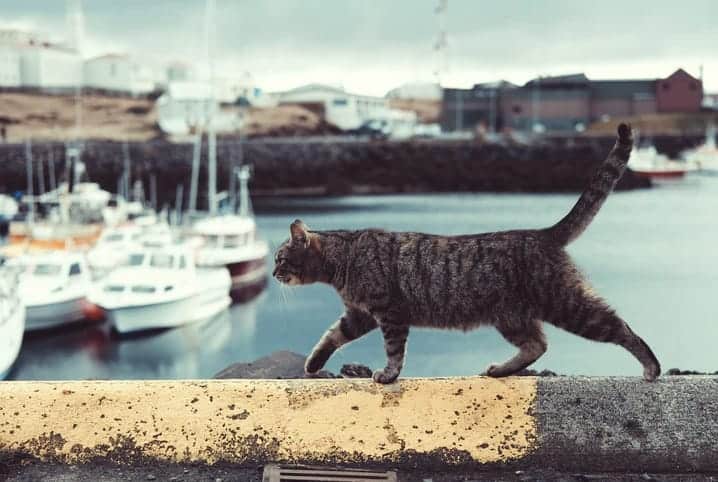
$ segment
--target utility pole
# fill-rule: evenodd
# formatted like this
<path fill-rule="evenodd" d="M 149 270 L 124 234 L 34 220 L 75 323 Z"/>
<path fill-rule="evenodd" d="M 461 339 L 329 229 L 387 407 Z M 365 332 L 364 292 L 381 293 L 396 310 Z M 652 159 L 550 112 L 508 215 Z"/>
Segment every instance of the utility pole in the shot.
<path fill-rule="evenodd" d="M 441 88 L 444 72 L 448 70 L 447 59 L 448 39 L 446 21 L 448 6 L 448 0 L 438 0 L 438 4 L 434 11 L 437 21 L 438 32 L 433 46 L 435 58 L 435 62 L 434 75 L 437 83 Z"/>

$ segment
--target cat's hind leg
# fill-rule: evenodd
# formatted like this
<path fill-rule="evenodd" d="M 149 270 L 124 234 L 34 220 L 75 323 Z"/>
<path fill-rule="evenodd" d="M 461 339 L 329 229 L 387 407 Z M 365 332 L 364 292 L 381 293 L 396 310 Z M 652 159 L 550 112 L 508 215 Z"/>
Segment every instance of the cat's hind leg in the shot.
<path fill-rule="evenodd" d="M 368 333 L 377 327 L 377 322 L 370 314 L 354 309 L 347 309 L 346 313 L 327 330 L 315 346 L 305 363 L 305 372 L 309 375 L 316 373 L 322 368 L 331 356 L 339 347 Z"/>
<path fill-rule="evenodd" d="M 518 325 L 497 325 L 497 329 L 507 341 L 518 347 L 519 351 L 516 355 L 505 362 L 500 364 L 491 364 L 486 371 L 486 375 L 493 377 L 503 377 L 511 375 L 527 367 L 544 354 L 547 348 L 547 344 L 540 321 L 536 320 L 528 324 Z"/>
<path fill-rule="evenodd" d="M 601 299 L 587 294 L 581 296 L 567 298 L 561 314 L 557 315 L 555 319 L 548 319 L 547 321 L 570 332 L 591 340 L 603 342 L 610 342 L 623 347 L 631 353 L 643 366 L 643 378 L 648 381 L 654 381 L 660 374 L 661 370 L 660 365 L 656 357 L 644 340 L 634 333 L 625 321 L 621 318 Z"/>

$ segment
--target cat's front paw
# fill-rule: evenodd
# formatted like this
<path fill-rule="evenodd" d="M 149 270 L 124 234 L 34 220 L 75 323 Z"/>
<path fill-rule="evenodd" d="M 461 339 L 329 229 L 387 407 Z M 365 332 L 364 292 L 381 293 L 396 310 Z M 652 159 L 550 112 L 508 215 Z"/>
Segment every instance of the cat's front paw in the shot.
<path fill-rule="evenodd" d="M 325 364 L 331 355 L 333 350 L 317 350 L 310 355 L 307 359 L 305 363 L 304 370 L 307 375 L 313 375 L 323 368 Z"/>
<path fill-rule="evenodd" d="M 496 378 L 499 377 L 503 377 L 507 375 L 502 369 L 500 364 L 490 364 L 486 369 L 483 375 Z"/>
<path fill-rule="evenodd" d="M 394 382 L 398 378 L 399 374 L 399 370 L 393 370 L 383 369 L 374 371 L 372 378 L 374 382 L 384 384 L 389 384 Z"/>

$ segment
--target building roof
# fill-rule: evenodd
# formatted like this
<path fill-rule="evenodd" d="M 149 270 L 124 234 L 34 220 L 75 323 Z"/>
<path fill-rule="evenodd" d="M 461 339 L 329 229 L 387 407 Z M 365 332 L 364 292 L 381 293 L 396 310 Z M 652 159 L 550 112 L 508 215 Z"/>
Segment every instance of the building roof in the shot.
<path fill-rule="evenodd" d="M 588 84 L 589 80 L 584 73 L 578 73 L 574 74 L 570 74 L 557 76 L 541 77 L 533 79 L 525 84 L 526 87 L 536 84 L 542 86 L 565 86 L 569 85 L 574 86 L 579 86 Z"/>
<path fill-rule="evenodd" d="M 673 78 L 679 76 L 687 77 L 694 80 L 698 81 L 699 79 L 693 76 L 682 68 L 679 68 L 671 74 L 664 79 L 665 80 Z"/>
<path fill-rule="evenodd" d="M 340 94 L 349 94 L 342 88 L 325 84 L 317 83 L 311 83 L 287 90 L 280 94 L 293 94 L 319 90 L 332 92 Z"/>
<path fill-rule="evenodd" d="M 501 80 L 493 82 L 487 82 L 474 84 L 473 88 L 474 90 L 479 89 L 509 89 L 518 87 L 517 85 L 505 80 Z"/>
<path fill-rule="evenodd" d="M 590 82 L 591 95 L 595 98 L 609 98 L 632 97 L 638 94 L 649 95 L 655 95 L 655 80 L 651 79 L 646 79 L 642 80 L 598 80 Z"/>
<path fill-rule="evenodd" d="M 103 60 L 119 59 L 126 60 L 130 60 L 130 55 L 123 53 L 108 53 L 106 54 L 100 55 L 86 60 L 86 62 L 91 62 Z"/>

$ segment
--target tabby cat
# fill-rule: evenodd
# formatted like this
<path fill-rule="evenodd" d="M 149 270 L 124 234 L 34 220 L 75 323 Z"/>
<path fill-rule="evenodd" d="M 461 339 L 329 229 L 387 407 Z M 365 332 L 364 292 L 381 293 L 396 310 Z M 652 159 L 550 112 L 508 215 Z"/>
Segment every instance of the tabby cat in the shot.
<path fill-rule="evenodd" d="M 489 366 L 484 374 L 494 377 L 508 376 L 526 368 L 548 349 L 541 323 L 547 322 L 588 339 L 618 344 L 628 350 L 643 366 L 644 379 L 652 382 L 660 373 L 660 365 L 650 348 L 591 288 L 565 250 L 566 245 L 577 238 L 588 226 L 625 170 L 633 142 L 630 125 L 620 124 L 616 143 L 571 211 L 551 228 L 449 236 L 370 229 L 351 231 L 312 231 L 298 219 L 290 225 L 290 238 L 276 252 L 274 276 L 282 283 L 296 285 L 320 282 L 332 285 L 342 298 L 346 311 L 323 335 L 306 361 L 305 368 L 308 375 L 320 370 L 335 350 L 377 328 L 382 332 L 388 361 L 386 367 L 373 373 L 374 382 L 391 383 L 398 377 L 404 363 L 407 338 L 411 326 L 467 330 L 484 325 L 493 325 L 506 340 L 518 348 L 518 353 L 507 361 Z"/>

